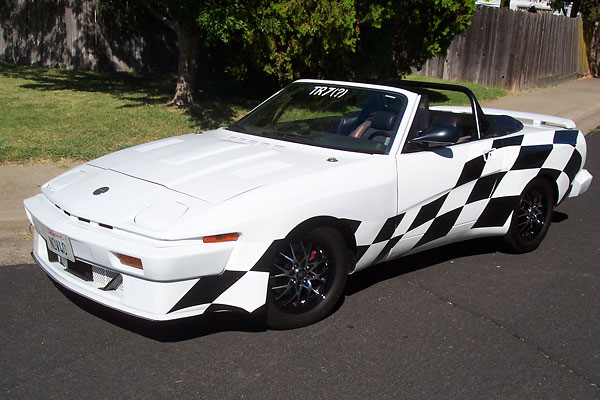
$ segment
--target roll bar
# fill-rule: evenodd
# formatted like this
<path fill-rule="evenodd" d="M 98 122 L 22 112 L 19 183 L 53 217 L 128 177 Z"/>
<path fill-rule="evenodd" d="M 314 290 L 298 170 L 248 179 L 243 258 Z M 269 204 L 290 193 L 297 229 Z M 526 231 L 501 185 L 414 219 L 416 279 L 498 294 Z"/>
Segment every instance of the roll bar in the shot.
<path fill-rule="evenodd" d="M 380 84 L 409 90 L 413 88 L 433 89 L 460 92 L 464 94 L 468 97 L 471 104 L 472 111 L 476 121 L 478 138 L 482 137 L 483 132 L 485 132 L 489 125 L 489 122 L 486 117 L 473 92 L 466 87 L 458 85 L 442 83 L 428 82 L 405 80 L 386 80 L 388 81 L 377 82 Z"/>

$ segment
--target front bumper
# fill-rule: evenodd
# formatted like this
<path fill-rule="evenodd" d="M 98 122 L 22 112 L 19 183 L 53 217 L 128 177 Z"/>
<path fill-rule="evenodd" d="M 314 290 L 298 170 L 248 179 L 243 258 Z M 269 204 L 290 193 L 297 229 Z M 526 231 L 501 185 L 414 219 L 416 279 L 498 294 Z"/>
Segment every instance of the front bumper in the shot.
<path fill-rule="evenodd" d="M 169 320 L 202 314 L 212 303 L 199 304 L 190 302 L 184 307 L 176 307 L 182 298 L 203 279 L 213 282 L 223 273 L 233 249 L 234 243 L 205 244 L 200 241 L 164 241 L 141 237 L 131 233 L 99 227 L 66 214 L 41 194 L 25 200 L 25 210 L 34 228 L 33 258 L 50 277 L 66 288 L 94 301 L 123 312 L 151 320 Z M 73 273 L 73 269 L 64 267 L 56 256 L 47 249 L 48 229 L 70 238 L 76 264 L 93 273 L 93 279 L 87 280 Z M 118 254 L 124 254 L 142 259 L 143 270 L 120 263 Z M 106 283 L 120 274 L 117 284 L 107 288 Z"/>
<path fill-rule="evenodd" d="M 86 281 L 67 272 L 65 268 L 58 262 L 49 261 L 47 257 L 40 256 L 40 238 L 45 247 L 45 240 L 35 231 L 34 248 L 32 255 L 37 264 L 56 282 L 67 289 L 93 301 L 122 312 L 138 317 L 150 320 L 162 321 L 187 317 L 204 313 L 211 304 L 205 304 L 171 313 L 168 304 L 173 302 L 173 298 L 167 294 L 175 292 L 181 296 L 191 288 L 195 282 L 157 282 L 145 281 L 121 274 L 122 280 L 120 287 L 113 290 L 106 291 L 96 285 L 91 281 Z"/>
<path fill-rule="evenodd" d="M 587 191 L 592 181 L 593 177 L 586 169 L 583 169 L 578 172 L 573 181 L 571 189 L 569 193 L 568 197 L 575 197 Z"/>

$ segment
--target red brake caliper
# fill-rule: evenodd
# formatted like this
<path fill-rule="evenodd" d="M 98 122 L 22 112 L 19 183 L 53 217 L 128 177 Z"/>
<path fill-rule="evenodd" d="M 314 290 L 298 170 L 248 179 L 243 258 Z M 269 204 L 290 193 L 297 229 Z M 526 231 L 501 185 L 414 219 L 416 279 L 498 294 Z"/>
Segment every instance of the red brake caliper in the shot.
<path fill-rule="evenodd" d="M 313 249 L 310 254 L 309 261 L 313 261 L 315 257 L 316 253 L 315 249 L 314 251 Z"/>

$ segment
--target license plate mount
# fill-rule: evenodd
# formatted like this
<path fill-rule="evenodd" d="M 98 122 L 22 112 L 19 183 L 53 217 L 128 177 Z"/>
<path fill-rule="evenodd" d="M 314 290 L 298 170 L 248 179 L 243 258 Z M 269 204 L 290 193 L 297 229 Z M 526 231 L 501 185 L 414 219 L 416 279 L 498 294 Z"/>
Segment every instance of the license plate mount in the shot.
<path fill-rule="evenodd" d="M 68 260 L 66 257 L 58 256 L 58 260 L 61 265 L 63 265 L 63 267 L 68 268 L 69 265 L 68 264 L 69 261 Z"/>
<path fill-rule="evenodd" d="M 50 229 L 48 229 L 47 242 L 49 250 L 56 254 L 59 258 L 60 263 L 64 266 L 67 266 L 67 260 L 74 262 L 75 260 L 70 239 L 67 235 L 61 234 Z"/>

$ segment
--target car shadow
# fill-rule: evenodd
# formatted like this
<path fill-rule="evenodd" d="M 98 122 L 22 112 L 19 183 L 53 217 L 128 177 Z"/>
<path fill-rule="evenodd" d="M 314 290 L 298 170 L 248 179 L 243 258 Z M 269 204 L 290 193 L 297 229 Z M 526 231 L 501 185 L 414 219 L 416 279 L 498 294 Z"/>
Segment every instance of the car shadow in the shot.
<path fill-rule="evenodd" d="M 553 211 L 552 219 L 552 223 L 560 223 L 568 219 L 568 215 L 564 213 L 556 211 Z"/>
<path fill-rule="evenodd" d="M 451 244 L 386 262 L 374 267 L 370 267 L 349 276 L 345 291 L 345 296 L 351 296 L 380 282 L 405 274 L 452 260 L 458 258 L 477 255 L 490 254 L 498 252 L 505 252 L 501 238 L 492 237 L 486 238 L 474 239 Z M 552 219 L 552 223 L 560 223 L 568 219 L 568 215 L 558 211 L 553 211 Z"/>
<path fill-rule="evenodd" d="M 241 312 L 214 312 L 198 316 L 169 321 L 150 321 L 111 309 L 70 291 L 59 284 L 48 278 L 72 303 L 86 312 L 109 323 L 131 332 L 159 342 L 179 342 L 206 336 L 217 333 L 234 331 L 247 332 L 265 332 L 268 328 L 260 319 L 253 315 Z"/>
<path fill-rule="evenodd" d="M 350 275 L 346 285 L 345 296 L 351 296 L 372 286 L 380 282 L 455 259 L 470 256 L 495 253 L 502 250 L 498 238 L 481 238 L 447 245 L 379 264 L 379 265 L 367 268 L 354 274 Z"/>
<path fill-rule="evenodd" d="M 85 311 L 109 323 L 147 338 L 161 342 L 180 342 L 222 332 L 263 332 L 269 329 L 264 323 L 263 310 L 259 310 L 253 314 L 233 311 L 208 313 L 203 315 L 170 321 L 151 321 L 132 316 L 106 307 L 70 291 L 48 278 L 71 302 Z M 498 238 L 480 238 L 451 244 L 383 263 L 358 272 L 349 276 L 343 296 L 329 314 L 333 314 L 343 306 L 346 297 L 350 297 L 378 283 L 391 279 L 422 269 L 463 257 L 503 252 L 501 242 Z M 560 223 L 568 218 L 567 214 L 560 212 L 554 211 L 552 223 Z"/>

